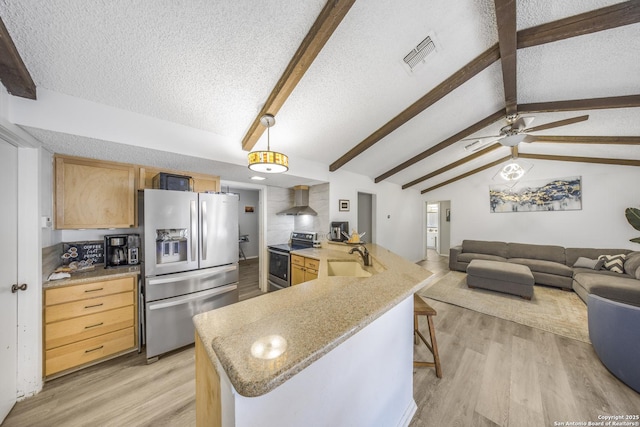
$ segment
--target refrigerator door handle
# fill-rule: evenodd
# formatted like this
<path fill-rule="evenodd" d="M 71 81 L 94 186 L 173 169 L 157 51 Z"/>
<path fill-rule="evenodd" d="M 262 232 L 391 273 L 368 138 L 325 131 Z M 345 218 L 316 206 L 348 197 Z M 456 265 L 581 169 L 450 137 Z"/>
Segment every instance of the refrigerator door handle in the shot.
<path fill-rule="evenodd" d="M 190 260 L 192 261 L 197 260 L 196 254 L 197 234 L 197 201 L 193 199 L 190 203 L 190 216 L 191 234 L 190 238 L 191 246 L 191 255 Z"/>
<path fill-rule="evenodd" d="M 202 260 L 207 260 L 207 238 L 208 234 L 207 225 L 207 210 L 206 201 L 201 201 L 201 221 L 202 243 L 201 249 L 202 251 Z"/>
<path fill-rule="evenodd" d="M 201 278 L 210 277 L 233 271 L 237 269 L 237 263 L 232 265 L 224 266 L 225 267 L 212 268 L 204 270 L 197 270 L 194 272 L 189 272 L 174 274 L 167 276 L 161 276 L 157 278 L 148 279 L 147 284 L 151 286 L 166 283 L 172 283 L 181 280 L 196 278 Z"/>
<path fill-rule="evenodd" d="M 172 298 L 172 301 L 167 302 L 155 303 L 149 304 L 148 310 L 155 310 L 167 308 L 188 303 L 192 301 L 212 296 L 226 293 L 237 289 L 237 283 L 221 287 L 215 288 L 209 291 L 199 292 L 195 294 L 190 294 L 177 298 Z"/>

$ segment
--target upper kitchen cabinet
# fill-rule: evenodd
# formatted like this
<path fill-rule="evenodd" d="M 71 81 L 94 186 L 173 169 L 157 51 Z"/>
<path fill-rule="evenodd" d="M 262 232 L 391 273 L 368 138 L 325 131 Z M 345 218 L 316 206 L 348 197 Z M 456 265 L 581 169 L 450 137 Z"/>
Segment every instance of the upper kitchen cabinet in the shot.
<path fill-rule="evenodd" d="M 129 228 L 135 226 L 136 166 L 127 164 L 55 155 L 55 204 L 56 228 L 61 229 Z"/>

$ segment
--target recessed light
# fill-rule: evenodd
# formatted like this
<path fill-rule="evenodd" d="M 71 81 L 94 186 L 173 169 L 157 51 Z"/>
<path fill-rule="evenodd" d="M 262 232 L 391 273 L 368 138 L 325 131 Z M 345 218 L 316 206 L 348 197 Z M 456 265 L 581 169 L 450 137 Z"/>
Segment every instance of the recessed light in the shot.
<path fill-rule="evenodd" d="M 251 177 L 250 178 L 250 179 L 259 181 L 267 179 L 265 177 L 257 176 L 253 176 Z"/>

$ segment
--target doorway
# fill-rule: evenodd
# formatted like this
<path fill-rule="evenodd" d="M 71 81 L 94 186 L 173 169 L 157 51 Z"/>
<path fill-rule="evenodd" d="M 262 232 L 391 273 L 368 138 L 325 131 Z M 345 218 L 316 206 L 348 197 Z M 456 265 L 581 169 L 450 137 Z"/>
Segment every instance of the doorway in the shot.
<path fill-rule="evenodd" d="M 429 201 L 425 202 L 425 216 L 424 255 L 424 259 L 429 259 L 429 252 L 435 256 L 448 256 L 450 248 L 451 224 L 451 201 Z"/>
<path fill-rule="evenodd" d="M 18 282 L 18 266 L 17 262 L 18 244 L 17 234 L 18 226 L 18 217 L 17 213 L 18 149 L 14 146 L 0 139 L 0 178 L 3 183 L 0 192 L 0 198 L 6 208 L 0 210 L 0 234 L 4 243 L 0 246 L 0 258 L 2 262 L 2 268 L 0 268 L 0 323 L 3 327 L 0 336 L 0 384 L 0 424 L 4 420 L 16 401 L 17 385 L 17 353 L 18 297 L 17 293 L 13 293 L 11 287 Z"/>
<path fill-rule="evenodd" d="M 375 202 L 373 194 L 368 193 L 358 192 L 357 197 L 357 230 L 359 234 L 366 233 L 362 238 L 365 242 L 371 243 L 375 243 L 374 224 L 374 204 Z"/>

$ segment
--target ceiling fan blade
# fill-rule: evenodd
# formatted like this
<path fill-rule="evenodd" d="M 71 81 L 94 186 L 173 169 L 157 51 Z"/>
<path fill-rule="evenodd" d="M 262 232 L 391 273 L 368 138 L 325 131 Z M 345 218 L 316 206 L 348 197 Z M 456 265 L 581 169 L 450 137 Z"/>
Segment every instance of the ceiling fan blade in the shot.
<path fill-rule="evenodd" d="M 459 141 L 481 141 L 485 140 L 496 139 L 502 137 L 502 135 L 491 135 L 493 136 L 478 137 L 472 138 L 468 138 L 462 139 Z"/>
<path fill-rule="evenodd" d="M 472 152 L 476 152 L 483 149 L 488 146 L 497 141 L 493 140 L 490 140 L 490 141 L 483 142 L 479 144 L 476 144 L 469 148 L 465 147 L 466 150 L 471 150 Z"/>
<path fill-rule="evenodd" d="M 528 143 L 536 142 L 537 140 L 536 136 L 532 135 L 525 135 L 521 142 Z"/>
<path fill-rule="evenodd" d="M 560 120 L 561 121 L 552 122 L 524 130 L 523 132 L 535 132 L 539 131 L 567 125 L 576 123 L 588 120 L 589 115 L 580 116 L 568 119 Z"/>

